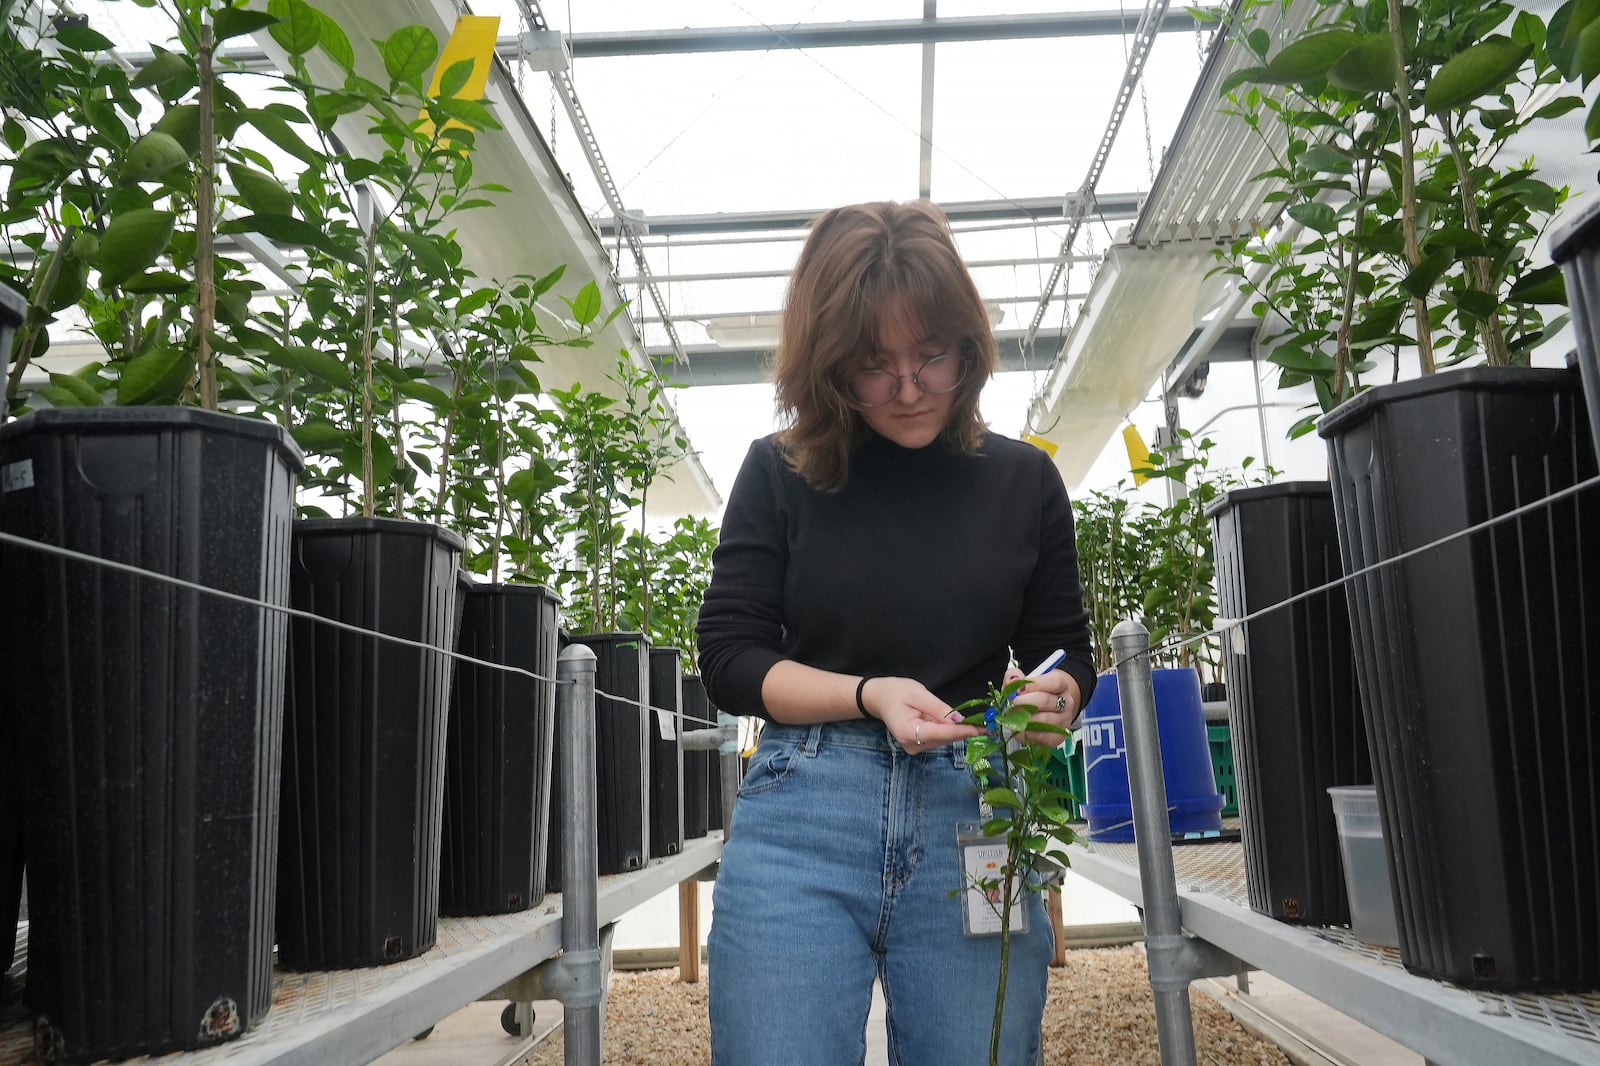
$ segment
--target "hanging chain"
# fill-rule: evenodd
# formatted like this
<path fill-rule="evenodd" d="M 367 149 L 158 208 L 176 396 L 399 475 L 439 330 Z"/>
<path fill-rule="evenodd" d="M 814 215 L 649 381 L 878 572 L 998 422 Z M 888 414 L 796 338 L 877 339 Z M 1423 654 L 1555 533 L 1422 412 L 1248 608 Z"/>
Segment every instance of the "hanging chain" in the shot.
<path fill-rule="evenodd" d="M 1153 153 L 1150 113 L 1144 79 L 1140 78 L 1140 93 L 1144 124 L 1144 133 L 1150 188 L 1154 187 L 1156 176 L 1156 165 Z"/>
<path fill-rule="evenodd" d="M 518 97 L 526 104 L 525 82 L 527 69 L 529 65 L 527 59 L 527 38 L 530 28 L 525 12 L 519 12 L 519 31 L 516 61 L 516 86 Z"/>

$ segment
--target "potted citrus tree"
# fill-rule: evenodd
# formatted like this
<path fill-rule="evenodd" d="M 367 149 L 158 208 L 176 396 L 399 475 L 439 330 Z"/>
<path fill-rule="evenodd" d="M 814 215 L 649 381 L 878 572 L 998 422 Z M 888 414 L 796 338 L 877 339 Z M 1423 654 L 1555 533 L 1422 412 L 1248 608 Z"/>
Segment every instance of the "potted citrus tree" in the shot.
<path fill-rule="evenodd" d="M 1526 126 L 1582 105 L 1537 91 L 1562 79 L 1554 58 L 1573 45 L 1569 28 L 1548 26 L 1534 13 L 1486 3 L 1391 4 L 1330 4 L 1307 31 L 1289 42 L 1240 26 L 1260 62 L 1231 85 L 1242 120 L 1290 124 L 1289 150 L 1272 174 L 1286 183 L 1290 214 L 1312 234 L 1308 244 L 1239 251 L 1271 265 L 1255 295 L 1289 324 L 1270 355 L 1291 382 L 1310 380 L 1325 413 L 1315 425 L 1328 444 L 1336 523 L 1346 573 L 1377 564 L 1581 481 L 1595 469 L 1577 379 L 1565 371 L 1530 368 L 1529 355 L 1563 320 L 1545 313 L 1565 300 L 1559 272 L 1531 262 L 1533 244 L 1566 193 L 1540 180 L 1531 162 L 1505 162 L 1508 139 Z M 1600 613 L 1600 579 L 1566 531 L 1600 522 L 1600 504 L 1570 499 L 1352 581 L 1349 590 L 1356 662 L 1395 887 L 1404 961 L 1420 973 L 1489 988 L 1571 987 L 1600 980 L 1595 959 L 1572 949 L 1558 916 L 1595 906 L 1594 890 L 1561 873 L 1586 861 L 1560 842 L 1596 831 L 1600 809 L 1569 797 L 1596 795 L 1594 763 L 1541 740 L 1582 728 L 1571 664 Z M 1422 376 L 1364 388 L 1385 360 L 1392 378 L 1413 366 Z M 1458 802 L 1464 779 L 1485 799 L 1481 805 Z"/>
<path fill-rule="evenodd" d="M 6 591 L 7 696 L 18 733 L 5 744 L 20 783 L 31 894 L 29 997 L 42 1059 L 118 1057 L 200 1047 L 235 1037 L 268 1011 L 285 623 L 282 614 L 204 594 L 196 585 L 279 606 L 286 603 L 293 484 L 302 456 L 280 426 L 220 410 L 245 401 L 238 374 L 276 347 L 245 329 L 254 282 L 216 247 L 220 215 L 241 207 L 244 192 L 222 193 L 221 170 L 248 167 L 247 140 L 271 121 L 234 91 L 242 73 L 217 58 L 219 43 L 277 25 L 277 17 L 211 0 L 163 6 L 175 33 L 137 73 L 101 59 L 113 43 L 84 18 L 51 16 L 40 4 L 7 5 L 0 45 L 6 184 L 0 220 L 31 255 L 0 268 L 26 295 L 27 311 L 9 357 L 0 445 L 0 528 L 47 544 L 165 574 L 187 587 L 10 547 L 0 553 L 0 584 Z M 40 361 L 74 331 L 90 355 L 78 369 Z"/>

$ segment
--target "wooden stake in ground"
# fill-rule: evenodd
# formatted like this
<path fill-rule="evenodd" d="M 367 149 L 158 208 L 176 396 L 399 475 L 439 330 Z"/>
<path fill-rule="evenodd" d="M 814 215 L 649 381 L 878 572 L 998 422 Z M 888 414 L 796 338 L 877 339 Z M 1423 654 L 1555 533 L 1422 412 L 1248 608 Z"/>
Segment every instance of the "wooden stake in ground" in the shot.
<path fill-rule="evenodd" d="M 679 968 L 680 982 L 692 984 L 700 981 L 700 948 L 698 892 L 699 882 L 693 878 L 679 883 Z"/>

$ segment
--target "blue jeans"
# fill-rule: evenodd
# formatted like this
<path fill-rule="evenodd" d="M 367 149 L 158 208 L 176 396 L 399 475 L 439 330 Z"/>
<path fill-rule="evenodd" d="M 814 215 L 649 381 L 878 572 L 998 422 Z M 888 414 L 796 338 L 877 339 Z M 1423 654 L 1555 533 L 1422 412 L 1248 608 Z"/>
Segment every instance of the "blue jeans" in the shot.
<path fill-rule="evenodd" d="M 889 1060 L 892 1066 L 984 1066 L 988 1058 L 1000 953 L 999 936 L 964 936 L 960 898 L 952 892 L 964 887 L 954 832 L 957 821 L 978 819 L 978 791 L 957 744 L 910 756 L 874 721 L 801 726 L 768 723 L 739 792 L 715 887 L 708 970 L 713 1066 L 849 1066 L 863 1062 L 873 977 L 880 978 L 887 1007 Z M 1012 936 L 1000 1060 L 1006 1066 L 1035 1066 L 1053 940 L 1043 901 L 1028 892 L 1028 932 Z"/>

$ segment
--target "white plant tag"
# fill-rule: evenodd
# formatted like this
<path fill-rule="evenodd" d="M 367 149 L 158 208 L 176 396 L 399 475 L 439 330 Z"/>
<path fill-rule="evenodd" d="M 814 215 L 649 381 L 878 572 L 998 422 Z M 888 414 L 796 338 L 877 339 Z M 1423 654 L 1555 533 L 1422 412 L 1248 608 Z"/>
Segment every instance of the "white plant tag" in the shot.
<path fill-rule="evenodd" d="M 957 839 L 963 874 L 963 932 L 970 936 L 998 935 L 1002 930 L 1003 867 L 1006 861 L 1007 847 L 1004 837 L 984 837 L 978 824 L 961 822 L 958 826 Z M 1025 890 L 1019 878 L 1015 888 L 1018 897 L 1012 903 L 1011 926 L 1013 934 L 1027 931 L 1027 908 L 1025 904 Z M 977 882 L 1000 882 L 987 890 L 979 887 Z"/>
<path fill-rule="evenodd" d="M 5 465 L 0 472 L 0 490 L 7 493 L 33 487 L 34 483 L 33 464 L 31 459 L 24 459 L 17 462 Z"/>
<path fill-rule="evenodd" d="M 665 740 L 672 740 L 676 739 L 675 716 L 671 711 L 660 708 L 654 708 L 658 721 L 661 738 Z"/>

